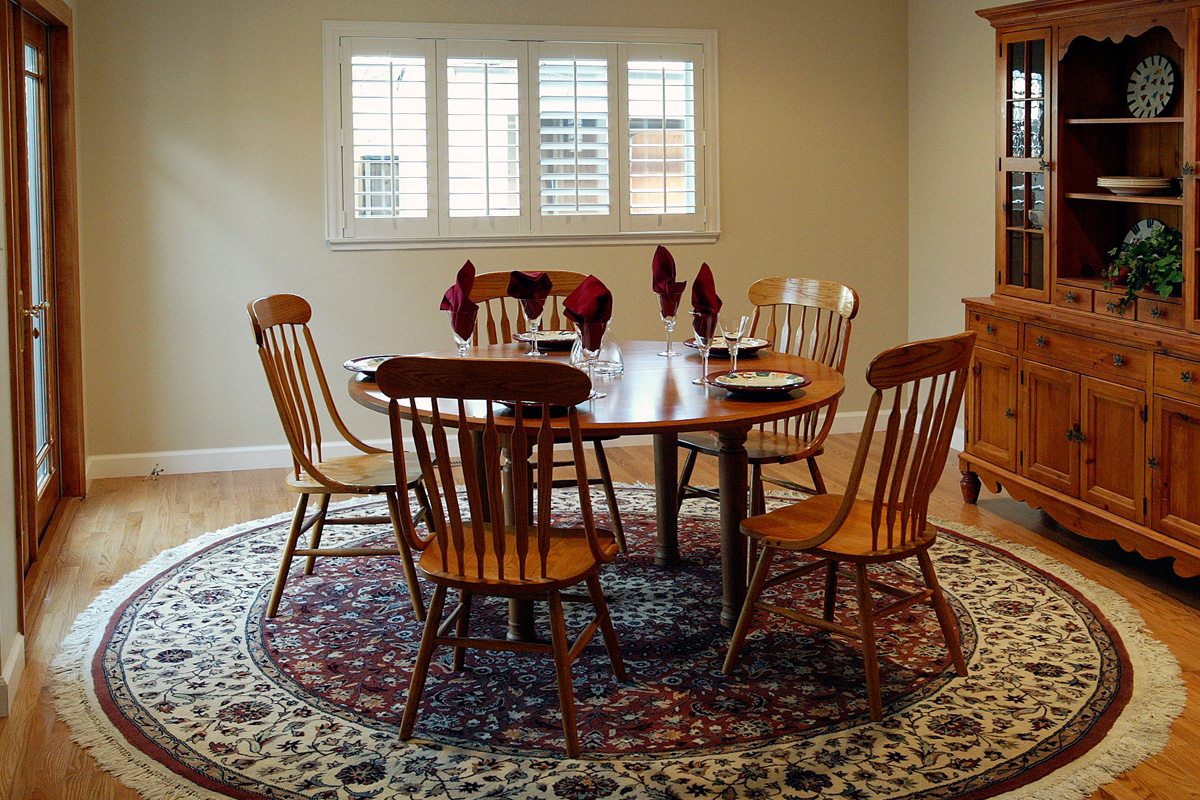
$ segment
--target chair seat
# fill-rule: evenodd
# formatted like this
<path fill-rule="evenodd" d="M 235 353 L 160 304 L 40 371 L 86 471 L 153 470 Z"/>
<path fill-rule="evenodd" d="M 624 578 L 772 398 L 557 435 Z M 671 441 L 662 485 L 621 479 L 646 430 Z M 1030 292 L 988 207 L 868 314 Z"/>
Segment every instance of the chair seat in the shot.
<path fill-rule="evenodd" d="M 825 493 L 743 521 L 741 528 L 744 534 L 760 541 L 765 545 L 787 550 L 805 550 L 814 554 L 840 561 L 857 562 L 876 562 L 889 561 L 912 555 L 929 547 L 936 540 L 936 530 L 931 526 L 903 544 L 887 548 L 885 531 L 881 531 L 882 547 L 872 548 L 871 520 L 873 507 L 870 501 L 856 499 L 844 523 L 831 538 L 817 546 L 809 546 L 805 544 L 819 535 L 836 515 L 842 503 L 842 496 Z"/>
<path fill-rule="evenodd" d="M 349 487 L 339 492 L 353 492 L 367 494 L 384 492 L 395 488 L 395 472 L 392 452 L 366 453 L 327 459 L 314 465 L 326 478 Z M 332 491 L 327 486 L 304 471 L 298 478 L 293 474 L 288 476 L 286 482 L 291 491 L 307 494 L 318 494 Z M 406 473 L 414 482 L 421 476 L 421 467 L 415 455 L 405 454 Z"/>
<path fill-rule="evenodd" d="M 475 593 L 505 596 L 518 596 L 541 593 L 579 583 L 595 571 L 602 562 L 594 557 L 583 528 L 553 529 L 550 541 L 550 548 L 546 559 L 547 575 L 541 578 L 541 560 L 536 550 L 536 540 L 531 540 L 526 559 L 526 579 L 520 581 L 516 530 L 510 527 L 505 533 L 504 580 L 500 580 L 497 560 L 491 531 L 487 531 L 482 577 L 472 576 L 466 580 L 458 574 L 458 546 L 451 537 L 447 540 L 448 572 L 442 570 L 442 552 L 437 538 L 432 539 L 418 562 L 418 568 L 433 582 L 457 588 L 466 588 Z M 618 553 L 618 546 L 610 531 L 596 529 L 596 536 L 605 561 L 611 560 Z M 464 521 L 463 547 L 471 549 L 464 561 L 473 565 L 475 557 L 471 524 Z"/>
<path fill-rule="evenodd" d="M 751 429 L 748 433 L 745 446 L 749 463 L 787 463 L 819 455 L 823 452 L 823 445 L 819 443 L 815 444 L 794 436 L 756 429 Z M 719 438 L 717 433 L 712 431 L 681 433 L 678 438 L 678 446 L 712 456 L 717 456 L 719 452 Z"/>

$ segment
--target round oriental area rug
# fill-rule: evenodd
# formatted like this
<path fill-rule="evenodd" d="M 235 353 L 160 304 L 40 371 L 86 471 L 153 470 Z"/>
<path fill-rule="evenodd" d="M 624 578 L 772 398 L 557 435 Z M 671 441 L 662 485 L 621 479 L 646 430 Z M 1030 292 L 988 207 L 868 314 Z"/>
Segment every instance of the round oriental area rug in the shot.
<path fill-rule="evenodd" d="M 653 491 L 625 487 L 619 497 L 631 552 L 603 569 L 602 580 L 631 682 L 616 683 L 598 637 L 573 667 L 583 759 L 565 759 L 553 664 L 547 656 L 471 651 L 461 672 L 450 672 L 448 649 L 431 670 L 413 739 L 402 743 L 397 732 L 420 636 L 398 563 L 391 559 L 323 559 L 312 577 L 294 570 L 275 620 L 263 616 L 288 524 L 287 515 L 209 534 L 163 554 L 101 595 L 77 620 L 55 664 L 57 710 L 103 766 L 149 798 L 213 797 L 337 800 L 354 798 L 867 798 L 1081 798 L 1163 747 L 1186 698 L 1177 663 L 1166 648 L 1143 633 L 1140 617 L 1119 597 L 1031 550 L 1000 547 L 984 532 L 945 526 L 932 555 L 961 631 L 970 673 L 962 679 L 950 667 L 933 611 L 920 606 L 883 620 L 879 633 L 885 719 L 874 724 L 867 711 L 861 649 L 853 642 L 760 614 L 733 677 L 720 672 L 730 633 L 721 627 L 717 505 L 691 500 L 679 520 L 683 565 L 664 569 L 653 563 L 655 516 Z M 505 630 L 507 604 L 477 601 L 471 622 L 473 633 Z M 389 539 L 387 526 L 331 529 L 326 539 L 341 544 Z M 786 603 L 819 603 L 823 577 L 781 588 Z M 589 605 L 567 614 L 576 631 L 590 615 Z M 920 577 L 896 567 L 886 579 L 910 583 Z M 562 500 L 555 513 L 571 518 L 578 510 Z M 846 584 L 838 613 L 855 606 Z M 378 508 L 368 503 L 343 507 L 364 514 Z"/>

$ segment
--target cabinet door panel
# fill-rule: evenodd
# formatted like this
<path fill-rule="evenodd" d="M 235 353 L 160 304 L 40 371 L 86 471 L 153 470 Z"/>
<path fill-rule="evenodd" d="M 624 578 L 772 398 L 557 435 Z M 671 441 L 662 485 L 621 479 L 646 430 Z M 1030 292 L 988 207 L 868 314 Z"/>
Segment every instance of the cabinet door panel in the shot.
<path fill-rule="evenodd" d="M 1079 444 L 1077 439 L 1079 422 L 1079 374 L 1027 361 L 1023 363 L 1024 381 L 1022 393 L 1027 414 L 1021 425 L 1023 456 L 1022 474 L 1047 486 L 1077 497 L 1079 492 Z"/>
<path fill-rule="evenodd" d="M 1161 532 L 1196 546 L 1200 546 L 1200 471 L 1194 457 L 1200 451 L 1200 406 L 1157 395 L 1153 399 L 1152 420 L 1152 448 L 1153 466 L 1151 470 L 1151 526 Z"/>
<path fill-rule="evenodd" d="M 1082 415 L 1081 420 L 1081 499 L 1115 514 L 1139 523 L 1144 522 L 1145 464 L 1145 395 L 1143 391 L 1085 376 L 1081 380 Z"/>
<path fill-rule="evenodd" d="M 1015 471 L 1017 467 L 1017 430 L 1018 362 L 1015 356 L 978 347 L 975 351 L 968 391 L 968 424 L 969 438 L 967 451 L 1005 469 Z"/>

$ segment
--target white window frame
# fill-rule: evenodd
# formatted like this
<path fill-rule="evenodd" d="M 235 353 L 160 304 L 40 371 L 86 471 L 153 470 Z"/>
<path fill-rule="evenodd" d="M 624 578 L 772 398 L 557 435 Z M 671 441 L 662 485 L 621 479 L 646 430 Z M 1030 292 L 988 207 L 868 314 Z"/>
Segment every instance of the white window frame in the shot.
<path fill-rule="evenodd" d="M 522 246 L 715 242 L 720 234 L 717 123 L 717 61 L 715 30 L 458 25 L 326 21 L 323 26 L 324 64 L 323 74 L 326 171 L 326 238 L 331 249 L 431 249 L 483 244 L 490 246 Z M 436 51 L 435 61 L 426 61 L 427 81 L 436 75 L 437 89 L 427 93 L 427 107 L 432 118 L 428 167 L 430 215 L 426 219 L 354 218 L 352 162 L 343 152 L 352 150 L 352 122 L 342 103 L 349 107 L 349 54 L 342 46 L 356 39 L 409 40 L 399 48 L 406 54 L 418 45 L 425 52 Z M 522 214 L 518 217 L 448 218 L 445 125 L 445 62 L 447 49 L 468 51 L 471 41 L 517 46 L 524 75 L 520 85 L 522 166 Z M 574 51 L 582 58 L 604 52 L 609 59 L 609 102 L 610 215 L 543 217 L 540 212 L 540 173 L 538 65 L 541 56 L 560 56 Z M 628 105 L 624 92 L 628 59 L 678 55 L 682 51 L 700 54 L 701 63 L 695 64 L 696 162 L 696 214 L 677 215 L 630 215 Z"/>

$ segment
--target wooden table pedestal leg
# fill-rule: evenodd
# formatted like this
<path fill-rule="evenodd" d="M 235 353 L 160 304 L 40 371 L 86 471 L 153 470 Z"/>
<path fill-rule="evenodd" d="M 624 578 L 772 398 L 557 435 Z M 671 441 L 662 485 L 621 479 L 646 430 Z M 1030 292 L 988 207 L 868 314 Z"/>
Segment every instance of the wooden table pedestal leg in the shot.
<path fill-rule="evenodd" d="M 678 544 L 678 436 L 673 433 L 656 433 L 654 437 L 654 459 L 656 498 L 657 530 L 656 564 L 660 566 L 673 566 L 680 563 Z"/>
<path fill-rule="evenodd" d="M 510 598 L 509 603 L 509 621 L 507 639 L 511 641 L 532 642 L 537 640 L 534 628 L 534 612 L 532 600 L 523 598 Z M 503 471 L 502 493 L 504 506 L 504 518 L 508 524 L 513 524 L 515 518 L 514 501 L 514 485 L 512 471 L 514 464 L 526 465 L 529 459 L 529 453 L 513 454 L 509 441 L 505 441 L 504 446 L 507 457 Z M 525 501 L 530 503 L 532 511 L 532 494 Z"/>
<path fill-rule="evenodd" d="M 739 527 L 746 515 L 748 486 L 747 481 L 748 464 L 745 443 L 748 431 L 744 429 L 721 429 L 719 433 L 719 449 L 718 453 L 723 599 L 720 621 L 724 627 L 734 628 L 740 615 L 745 595 L 746 579 L 746 544 Z"/>

